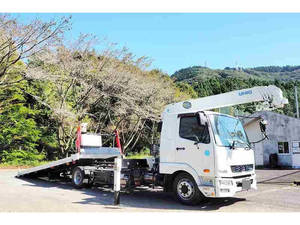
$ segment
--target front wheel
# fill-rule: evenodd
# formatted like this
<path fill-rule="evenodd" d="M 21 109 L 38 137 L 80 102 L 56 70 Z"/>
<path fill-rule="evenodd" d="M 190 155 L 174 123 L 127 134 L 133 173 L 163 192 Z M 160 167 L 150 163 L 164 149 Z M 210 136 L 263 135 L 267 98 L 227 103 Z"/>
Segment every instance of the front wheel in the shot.
<path fill-rule="evenodd" d="M 197 186 L 197 185 L 192 176 L 186 173 L 180 173 L 175 177 L 173 185 L 173 190 L 177 198 L 182 204 L 189 205 L 196 205 L 198 204 L 205 199 L 205 197 L 200 191 Z"/>

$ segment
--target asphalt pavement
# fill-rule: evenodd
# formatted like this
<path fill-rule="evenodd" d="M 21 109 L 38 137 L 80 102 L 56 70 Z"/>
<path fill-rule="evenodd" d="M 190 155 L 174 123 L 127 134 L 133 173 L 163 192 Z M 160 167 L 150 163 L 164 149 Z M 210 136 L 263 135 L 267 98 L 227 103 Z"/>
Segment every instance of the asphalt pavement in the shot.
<path fill-rule="evenodd" d="M 96 187 L 90 188 L 74 189 L 70 183 L 66 182 L 57 182 L 40 179 L 16 178 L 17 170 L 9 169 L 0 169 L 0 212 L 99 212 L 112 211 L 116 212 L 159 211 L 157 212 L 178 211 L 188 212 L 190 211 L 227 212 L 300 212 L 300 187 L 293 184 L 294 180 L 300 180 L 300 170 L 257 170 L 258 190 L 245 191 L 237 193 L 234 198 L 208 199 L 208 201 L 197 206 L 186 206 L 182 205 L 175 200 L 171 194 L 165 193 L 160 189 L 149 189 L 141 188 L 130 194 L 121 193 L 121 203 L 118 207 L 113 205 L 113 194 L 111 191 L 100 189 Z"/>

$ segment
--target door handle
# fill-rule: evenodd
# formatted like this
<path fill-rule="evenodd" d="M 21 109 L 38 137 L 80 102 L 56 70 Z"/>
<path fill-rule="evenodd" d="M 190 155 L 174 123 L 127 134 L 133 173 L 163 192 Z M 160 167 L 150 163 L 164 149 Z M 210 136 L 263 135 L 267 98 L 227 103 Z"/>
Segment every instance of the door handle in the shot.
<path fill-rule="evenodd" d="M 176 149 L 177 151 L 180 150 L 185 150 L 185 147 L 177 147 Z"/>

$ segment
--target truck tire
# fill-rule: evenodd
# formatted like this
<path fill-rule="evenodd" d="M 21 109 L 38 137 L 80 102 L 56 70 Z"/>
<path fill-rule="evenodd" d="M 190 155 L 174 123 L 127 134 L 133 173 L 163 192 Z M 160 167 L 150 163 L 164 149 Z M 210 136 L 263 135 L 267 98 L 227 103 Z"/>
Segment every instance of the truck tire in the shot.
<path fill-rule="evenodd" d="M 192 176 L 186 173 L 179 173 L 175 178 L 173 184 L 173 191 L 176 197 L 182 204 L 187 205 L 196 205 L 205 200 L 205 196 L 201 193 L 197 186 L 197 185 Z"/>
<path fill-rule="evenodd" d="M 83 182 L 85 177 L 85 174 L 83 169 L 79 167 L 75 167 L 72 172 L 72 183 L 75 188 L 82 188 L 84 184 Z"/>

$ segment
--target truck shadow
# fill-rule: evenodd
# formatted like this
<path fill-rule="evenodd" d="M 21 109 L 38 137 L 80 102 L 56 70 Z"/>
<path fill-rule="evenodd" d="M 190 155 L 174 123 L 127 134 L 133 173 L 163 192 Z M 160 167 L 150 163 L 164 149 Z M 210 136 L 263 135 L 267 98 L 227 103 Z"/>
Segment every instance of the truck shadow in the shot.
<path fill-rule="evenodd" d="M 140 188 L 129 194 L 121 192 L 120 200 L 121 204 L 117 207 L 113 205 L 113 198 L 114 194 L 111 190 L 94 186 L 90 188 L 74 189 L 70 182 L 62 181 L 49 181 L 48 179 L 28 178 L 17 178 L 27 182 L 23 185 L 34 187 L 53 188 L 57 188 L 67 190 L 71 190 L 80 192 L 86 196 L 81 201 L 73 202 L 74 204 L 93 205 L 101 205 L 105 208 L 109 210 L 119 209 L 126 208 L 136 208 L 148 210 L 158 210 L 162 209 L 169 210 L 187 210 L 212 211 L 217 210 L 222 207 L 232 205 L 237 202 L 244 201 L 247 199 L 241 198 L 224 198 L 216 199 L 212 198 L 207 200 L 207 201 L 196 206 L 186 206 L 179 203 L 170 193 L 166 193 L 161 190 L 163 189 Z"/>

